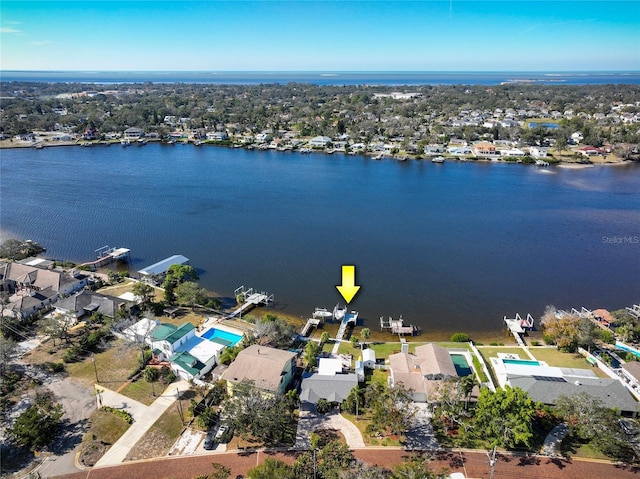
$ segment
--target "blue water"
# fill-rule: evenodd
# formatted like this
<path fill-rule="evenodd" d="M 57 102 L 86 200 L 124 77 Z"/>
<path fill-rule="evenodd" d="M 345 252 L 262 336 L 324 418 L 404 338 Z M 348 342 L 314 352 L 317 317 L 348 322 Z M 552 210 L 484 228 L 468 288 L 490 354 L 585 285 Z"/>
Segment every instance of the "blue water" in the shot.
<path fill-rule="evenodd" d="M 200 336 L 204 338 L 213 341 L 220 339 L 229 343 L 232 347 L 242 340 L 242 336 L 238 335 L 222 330 L 214 328 L 210 328 Z"/>
<path fill-rule="evenodd" d="M 548 129 L 559 129 L 560 125 L 556 123 L 547 123 L 529 122 L 529 128 L 542 127 L 544 127 Z"/>
<path fill-rule="evenodd" d="M 462 354 L 450 354 L 451 358 L 457 373 L 459 377 L 464 377 L 473 374 L 473 372 L 470 366 L 467 361 L 466 357 Z"/>
<path fill-rule="evenodd" d="M 640 243 L 625 239 L 640 237 L 640 165 L 597 167 L 579 170 L 484 162 L 448 162 L 442 166 L 423 161 L 377 161 L 359 156 L 332 155 L 152 144 L 140 147 L 56 147 L 0 151 L 0 227 L 19 237 L 33 239 L 48 247 L 47 256 L 80 262 L 94 259 L 94 250 L 105 245 L 132 249 L 132 268 L 140 269 L 176 253 L 185 255 L 199 272 L 202 286 L 229 297 L 240 284 L 275 294 L 276 312 L 280 310 L 306 318 L 317 307 L 331 308 L 341 300 L 334 286 L 341 283 L 341 264 L 356 264 L 356 283 L 363 287 L 348 308 L 360 311 L 359 319 L 370 328 L 378 327 L 380 316 L 404 316 L 406 323 L 420 326 L 424 331 L 482 331 L 502 329 L 504 316 L 529 313 L 538 318 L 548 303 L 565 310 L 574 307 L 618 309 L 638 302 L 640 289 Z"/>
<path fill-rule="evenodd" d="M 504 359 L 501 361 L 505 364 L 523 365 L 530 366 L 540 366 L 540 362 L 538 361 L 531 360 L 511 359 Z"/>
<path fill-rule="evenodd" d="M 495 85 L 506 82 L 526 82 L 530 83 L 583 85 L 590 84 L 640 84 L 640 71 L 606 72 L 468 72 L 461 71 L 451 72 L 346 72 L 342 71 L 314 72 L 223 71 L 219 72 L 213 71 L 94 71 L 90 72 L 76 71 L 2 71 L 2 81 L 82 82 L 106 84 L 113 83 L 151 82 L 156 83 L 249 84 L 274 83 L 284 84 L 293 82 L 326 85 L 452 85 L 457 84 L 480 85 Z"/>

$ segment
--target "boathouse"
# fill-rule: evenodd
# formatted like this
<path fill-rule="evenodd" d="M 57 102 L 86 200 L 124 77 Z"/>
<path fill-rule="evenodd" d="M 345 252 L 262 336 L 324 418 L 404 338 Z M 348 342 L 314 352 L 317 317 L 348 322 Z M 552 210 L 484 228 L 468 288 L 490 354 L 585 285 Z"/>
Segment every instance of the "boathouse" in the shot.
<path fill-rule="evenodd" d="M 152 280 L 162 277 L 165 275 L 169 267 L 175 264 L 185 265 L 189 263 L 189 259 L 182 255 L 174 255 L 163 260 L 153 264 L 143 269 L 138 271 L 143 279 Z"/>

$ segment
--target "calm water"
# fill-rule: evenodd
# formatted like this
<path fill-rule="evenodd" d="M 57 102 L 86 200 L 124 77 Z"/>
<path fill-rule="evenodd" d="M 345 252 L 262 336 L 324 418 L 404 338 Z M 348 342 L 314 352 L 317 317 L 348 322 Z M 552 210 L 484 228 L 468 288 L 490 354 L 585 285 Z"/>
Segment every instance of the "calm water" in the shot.
<path fill-rule="evenodd" d="M 226 296 L 242 284 L 275 293 L 278 308 L 293 314 L 308 316 L 316 306 L 331 308 L 340 300 L 334 286 L 340 282 L 340 265 L 355 264 L 361 290 L 352 304 L 373 328 L 381 315 L 400 315 L 429 331 L 483 331 L 500 329 L 502 316 L 521 312 L 539 316 L 547 303 L 559 307 L 620 308 L 640 301 L 640 165 L 574 170 L 518 165 L 465 162 L 437 165 L 422 161 L 382 161 L 336 154 L 329 156 L 206 147 L 148 145 L 125 148 L 117 146 L 2 150 L 0 165 L 0 228 L 21 237 L 34 239 L 46 246 L 50 257 L 84 261 L 93 259 L 94 249 L 106 245 L 131 248 L 136 270 L 173 254 L 185 254 L 201 272 L 201 284 Z"/>
<path fill-rule="evenodd" d="M 313 72 L 223 71 L 219 72 L 213 71 L 71 71 L 2 71 L 3 81 L 81 82 L 102 84 L 143 82 L 166 83 L 243 84 L 277 83 L 284 84 L 292 82 L 326 85 L 450 85 L 460 84 L 475 85 L 496 85 L 504 82 L 523 81 L 547 84 L 569 84 L 576 85 L 599 84 L 640 84 L 640 72 L 636 71 L 613 72 L 609 71 L 599 72 L 467 72 L 463 71 L 445 72 L 347 72 L 343 71 L 331 72 Z"/>

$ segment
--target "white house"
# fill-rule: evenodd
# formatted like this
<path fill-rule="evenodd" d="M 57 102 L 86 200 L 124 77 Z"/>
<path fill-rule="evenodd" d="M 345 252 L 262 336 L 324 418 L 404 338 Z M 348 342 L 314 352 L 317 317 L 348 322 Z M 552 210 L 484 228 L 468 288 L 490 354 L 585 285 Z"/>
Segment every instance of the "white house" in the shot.
<path fill-rule="evenodd" d="M 143 318 L 125 329 L 122 332 L 126 340 L 140 344 L 142 343 L 151 344 L 151 331 L 158 325 L 159 321 L 146 318 Z"/>
<path fill-rule="evenodd" d="M 376 363 L 376 355 L 374 350 L 372 349 L 364 349 L 362 352 L 362 362 L 364 367 L 370 368 L 374 368 Z"/>
<path fill-rule="evenodd" d="M 215 131 L 213 132 L 207 132 L 206 136 L 207 140 L 216 141 L 224 141 L 229 139 L 228 134 L 224 131 Z"/>
<path fill-rule="evenodd" d="M 309 145 L 312 147 L 321 148 L 327 147 L 327 145 L 331 143 L 331 138 L 326 136 L 316 136 L 309 141 Z"/>
<path fill-rule="evenodd" d="M 138 139 L 143 137 L 144 136 L 144 132 L 145 131 L 140 128 L 134 127 L 130 127 L 124 131 L 124 138 L 127 139 Z"/>
<path fill-rule="evenodd" d="M 547 157 L 547 148 L 542 147 L 532 146 L 529 151 L 532 158 L 543 158 Z"/>

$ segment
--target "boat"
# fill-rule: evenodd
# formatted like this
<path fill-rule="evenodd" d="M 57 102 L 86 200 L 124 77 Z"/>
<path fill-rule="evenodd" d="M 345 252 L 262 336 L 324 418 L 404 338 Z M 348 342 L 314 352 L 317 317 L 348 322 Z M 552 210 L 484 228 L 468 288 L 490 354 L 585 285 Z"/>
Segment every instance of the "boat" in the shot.
<path fill-rule="evenodd" d="M 122 146 L 126 146 L 125 147 L 130 145 L 130 140 L 128 139 L 122 139 L 120 142 Z"/>
<path fill-rule="evenodd" d="M 141 138 L 140 137 L 137 141 L 137 143 L 139 146 L 143 146 L 147 144 L 148 142 L 148 140 Z"/>
<path fill-rule="evenodd" d="M 434 157 L 431 161 L 433 162 L 431 163 L 441 164 L 445 162 L 445 158 L 441 156 L 436 156 L 438 157 Z"/>
<path fill-rule="evenodd" d="M 200 140 L 196 140 L 194 143 L 194 146 L 200 146 L 204 143 Z"/>
<path fill-rule="evenodd" d="M 383 157 L 384 156 L 383 153 L 379 153 L 378 155 L 373 156 L 373 159 L 376 160 L 381 160 Z"/>
<path fill-rule="evenodd" d="M 347 312 L 348 311 L 346 305 L 344 308 L 340 308 L 339 304 L 337 304 L 334 308 L 333 312 L 333 316 L 335 320 L 340 321 L 344 318 Z"/>
<path fill-rule="evenodd" d="M 544 167 L 549 166 L 549 163 L 543 160 L 538 159 L 538 160 L 535 161 L 535 165 Z"/>
<path fill-rule="evenodd" d="M 328 318 L 333 316 L 333 313 L 328 311 L 326 308 L 315 308 L 315 310 L 313 314 L 313 318 L 323 319 Z"/>

